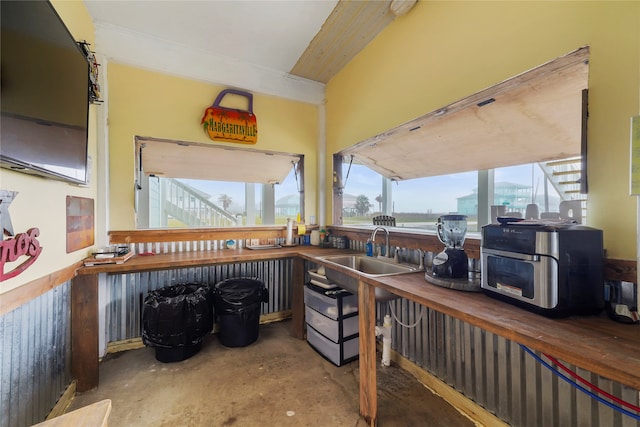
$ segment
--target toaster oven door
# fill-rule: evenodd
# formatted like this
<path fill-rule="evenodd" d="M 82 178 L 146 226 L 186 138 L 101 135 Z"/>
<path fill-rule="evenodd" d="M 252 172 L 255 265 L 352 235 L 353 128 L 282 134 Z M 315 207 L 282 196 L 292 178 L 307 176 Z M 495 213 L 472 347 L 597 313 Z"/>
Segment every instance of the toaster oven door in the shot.
<path fill-rule="evenodd" d="M 558 263 L 556 259 L 548 256 L 524 254 L 513 252 L 482 248 L 481 265 L 482 276 L 481 281 L 482 289 L 493 292 L 546 309 L 554 309 L 558 303 Z"/>

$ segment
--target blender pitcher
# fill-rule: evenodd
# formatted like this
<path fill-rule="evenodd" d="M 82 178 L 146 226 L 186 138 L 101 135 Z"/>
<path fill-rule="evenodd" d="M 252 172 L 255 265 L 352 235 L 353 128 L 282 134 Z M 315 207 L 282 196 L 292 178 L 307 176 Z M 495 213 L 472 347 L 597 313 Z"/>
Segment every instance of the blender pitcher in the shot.
<path fill-rule="evenodd" d="M 458 214 L 449 214 L 447 215 L 443 215 L 439 217 L 436 226 L 437 235 L 440 241 L 448 248 L 462 249 L 467 229 L 467 216 Z"/>

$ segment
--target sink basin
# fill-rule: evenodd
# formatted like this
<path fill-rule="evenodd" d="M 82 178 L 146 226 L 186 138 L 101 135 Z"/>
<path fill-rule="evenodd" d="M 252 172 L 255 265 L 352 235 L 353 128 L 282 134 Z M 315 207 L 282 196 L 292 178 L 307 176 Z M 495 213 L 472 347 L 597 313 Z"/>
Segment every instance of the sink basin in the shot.
<path fill-rule="evenodd" d="M 330 264 L 335 264 L 351 270 L 362 276 L 370 277 L 374 278 L 379 277 L 391 276 L 410 273 L 418 271 L 418 267 L 398 263 L 389 259 L 374 258 L 363 255 L 334 255 L 320 258 L 325 262 L 325 275 L 329 281 L 355 294 L 358 294 L 358 278 L 349 275 L 340 270 L 331 268 Z M 375 287 L 375 297 L 377 301 L 387 301 L 398 298 L 398 296 L 381 288 Z"/>

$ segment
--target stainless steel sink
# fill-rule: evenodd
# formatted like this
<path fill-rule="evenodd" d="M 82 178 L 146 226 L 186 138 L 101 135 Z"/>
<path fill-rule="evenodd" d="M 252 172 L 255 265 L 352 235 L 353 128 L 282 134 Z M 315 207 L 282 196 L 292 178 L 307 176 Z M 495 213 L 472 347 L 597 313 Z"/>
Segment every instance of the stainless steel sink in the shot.
<path fill-rule="evenodd" d="M 340 270 L 331 268 L 331 264 L 335 264 L 353 271 L 359 275 L 373 278 L 405 274 L 420 271 L 417 267 L 405 264 L 401 264 L 389 259 L 368 257 L 364 255 L 334 255 L 320 258 L 325 262 L 325 275 L 329 281 L 355 294 L 358 294 L 358 278 L 351 276 Z M 381 288 L 375 287 L 375 298 L 379 301 L 387 301 L 398 298 L 398 296 Z"/>

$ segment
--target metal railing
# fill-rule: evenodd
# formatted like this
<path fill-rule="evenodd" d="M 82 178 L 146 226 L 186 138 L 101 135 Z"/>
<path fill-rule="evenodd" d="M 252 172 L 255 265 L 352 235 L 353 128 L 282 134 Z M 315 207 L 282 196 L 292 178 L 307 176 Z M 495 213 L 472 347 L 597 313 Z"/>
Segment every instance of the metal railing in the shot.
<path fill-rule="evenodd" d="M 194 188 L 177 180 L 170 178 L 166 178 L 162 180 L 162 210 L 165 215 L 172 217 L 190 227 L 207 226 L 223 227 L 228 226 L 237 226 L 237 220 L 235 216 L 209 200 Z"/>
<path fill-rule="evenodd" d="M 562 200 L 570 200 L 581 199 L 580 194 L 580 180 L 582 172 L 581 165 L 581 157 L 575 157 L 575 158 L 539 163 L 538 164 L 546 177 L 558 193 Z"/>
<path fill-rule="evenodd" d="M 582 172 L 582 159 L 580 156 L 566 159 L 547 162 L 537 163 L 548 181 L 556 191 L 562 201 L 567 201 L 574 200 L 581 203 L 581 211 L 582 223 L 586 223 L 586 195 L 580 193 Z"/>

